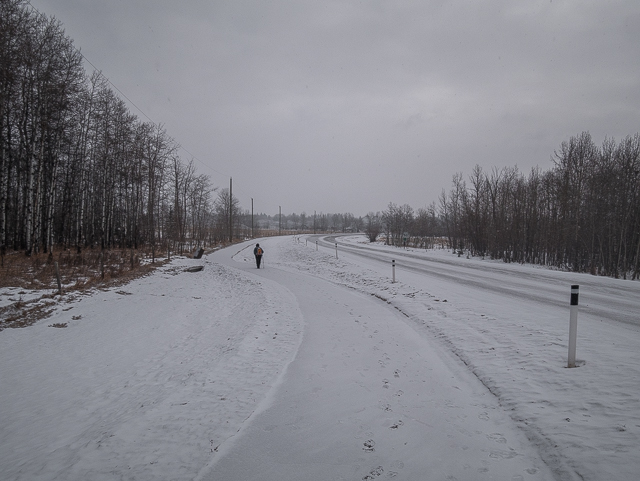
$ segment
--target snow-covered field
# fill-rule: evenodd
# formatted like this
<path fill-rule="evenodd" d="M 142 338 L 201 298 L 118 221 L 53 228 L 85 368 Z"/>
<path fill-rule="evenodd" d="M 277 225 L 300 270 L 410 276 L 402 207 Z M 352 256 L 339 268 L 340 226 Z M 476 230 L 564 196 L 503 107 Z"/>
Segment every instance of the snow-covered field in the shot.
<path fill-rule="evenodd" d="M 208 260 L 176 259 L 166 268 L 126 286 L 69 300 L 50 318 L 26 329 L 9 329 L 0 333 L 0 478 L 4 480 L 34 480 L 193 479 L 199 469 L 207 463 L 219 445 L 234 434 L 265 397 L 283 369 L 295 353 L 301 337 L 302 321 L 292 294 L 276 284 Z M 183 269 L 195 265 L 205 265 L 203 272 L 189 273 Z M 67 328 L 48 327 L 67 322 Z"/>
<path fill-rule="evenodd" d="M 442 284 L 432 278 L 398 271 L 399 282 L 392 284 L 387 269 L 320 247 L 294 237 L 264 239 L 266 269 L 255 270 L 250 242 L 214 253 L 203 260 L 178 259 L 151 275 L 123 287 L 65 299 L 50 318 L 28 328 L 0 332 L 0 477 L 4 480 L 108 480 L 387 479 L 628 480 L 640 473 L 640 333 L 636 325 L 603 323 L 587 316 L 580 319 L 578 353 L 581 368 L 566 369 L 568 309 L 558 313 L 532 302 L 519 309 L 489 295 L 470 292 L 467 284 Z M 198 274 L 183 271 L 192 265 L 205 265 Z M 526 274 L 526 268 L 514 265 L 513 270 Z"/>

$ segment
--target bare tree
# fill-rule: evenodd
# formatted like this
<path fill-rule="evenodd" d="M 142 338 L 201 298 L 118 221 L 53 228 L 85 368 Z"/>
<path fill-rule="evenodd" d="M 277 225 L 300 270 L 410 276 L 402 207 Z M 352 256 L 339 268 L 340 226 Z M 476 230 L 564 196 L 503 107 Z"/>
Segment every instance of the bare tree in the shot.
<path fill-rule="evenodd" d="M 377 213 L 369 212 L 365 217 L 365 223 L 364 231 L 368 238 L 371 243 L 375 242 L 378 236 L 382 230 L 382 220 L 381 215 L 378 211 Z"/>

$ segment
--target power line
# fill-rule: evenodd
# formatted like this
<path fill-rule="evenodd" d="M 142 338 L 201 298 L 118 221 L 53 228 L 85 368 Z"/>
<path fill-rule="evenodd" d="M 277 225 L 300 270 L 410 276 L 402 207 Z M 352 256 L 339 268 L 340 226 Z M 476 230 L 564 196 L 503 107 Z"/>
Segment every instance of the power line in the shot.
<path fill-rule="evenodd" d="M 160 125 L 152 119 L 139 107 L 107 77 L 104 74 L 102 70 L 98 68 L 84 55 L 80 49 L 74 46 L 75 49 L 82 58 L 97 72 L 107 81 L 109 85 L 119 93 L 123 97 L 143 116 L 150 122 L 156 126 Z M 178 148 L 182 150 L 205 167 L 224 177 L 232 177 L 222 173 L 211 166 L 206 164 L 188 150 L 178 142 L 177 144 Z M 27 0 L 26 3 L 38 14 L 46 18 L 48 16 L 41 12 Z"/>

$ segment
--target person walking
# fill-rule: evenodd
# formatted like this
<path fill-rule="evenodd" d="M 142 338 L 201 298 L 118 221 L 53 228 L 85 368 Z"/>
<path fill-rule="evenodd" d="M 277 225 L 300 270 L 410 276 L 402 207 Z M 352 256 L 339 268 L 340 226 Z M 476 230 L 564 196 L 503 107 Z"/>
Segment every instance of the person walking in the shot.
<path fill-rule="evenodd" d="M 259 269 L 261 264 L 262 256 L 264 253 L 263 249 L 260 247 L 259 243 L 257 243 L 254 249 L 254 255 L 256 260 L 257 268 Z"/>

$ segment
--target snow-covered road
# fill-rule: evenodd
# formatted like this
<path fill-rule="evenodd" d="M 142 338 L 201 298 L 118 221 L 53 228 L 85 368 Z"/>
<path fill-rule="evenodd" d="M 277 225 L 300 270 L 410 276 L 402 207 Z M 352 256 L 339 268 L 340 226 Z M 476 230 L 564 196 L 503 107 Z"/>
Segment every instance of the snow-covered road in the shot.
<path fill-rule="evenodd" d="M 367 246 L 356 236 L 340 241 L 387 256 L 410 253 L 411 270 L 399 262 L 396 284 L 391 284 L 389 263 L 341 250 L 336 260 L 334 246 L 315 248 L 315 240 L 288 237 L 264 239 L 266 270 L 256 270 L 250 242 L 211 254 L 205 260 L 175 259 L 172 264 L 126 286 L 81 296 L 66 296 L 52 317 L 31 327 L 0 332 L 0 471 L 2 480 L 108 480 L 387 479 L 628 480 L 640 473 L 640 335 L 637 325 L 638 283 L 576 275 L 473 259 L 459 259 L 448 252 L 406 252 L 382 246 Z M 581 294 L 578 349 L 579 369 L 566 369 L 568 312 L 554 286 L 586 285 Z M 617 288 L 631 292 L 631 303 L 620 307 L 621 322 L 616 322 L 616 308 L 593 305 Z M 185 273 L 185 267 L 204 264 L 201 273 Z M 519 286 L 526 286 L 529 295 L 518 298 Z"/>
<path fill-rule="evenodd" d="M 442 250 L 428 251 L 420 249 L 406 249 L 367 243 L 364 236 L 312 236 L 312 241 L 319 240 L 320 245 L 332 249 L 337 241 L 341 255 L 349 254 L 349 258 L 360 263 L 364 260 L 367 265 L 385 266 L 382 271 L 388 273 L 391 260 L 395 258 L 398 274 L 402 271 L 418 275 L 421 283 L 425 282 L 424 276 L 437 281 L 429 285 L 452 285 L 456 291 L 461 284 L 469 287 L 468 292 L 481 298 L 484 293 L 503 295 L 506 302 L 530 302 L 534 307 L 551 306 L 567 308 L 570 284 L 580 284 L 580 297 L 581 315 L 615 323 L 625 323 L 640 327 L 640 282 L 623 282 L 618 279 L 555 271 L 535 266 L 514 264 L 456 255 L 447 250 L 444 256 Z"/>

